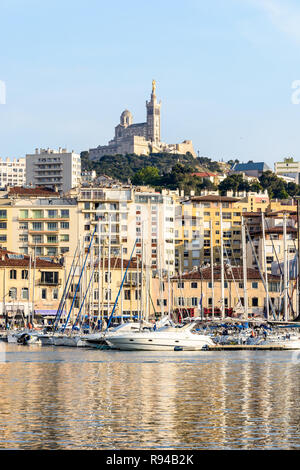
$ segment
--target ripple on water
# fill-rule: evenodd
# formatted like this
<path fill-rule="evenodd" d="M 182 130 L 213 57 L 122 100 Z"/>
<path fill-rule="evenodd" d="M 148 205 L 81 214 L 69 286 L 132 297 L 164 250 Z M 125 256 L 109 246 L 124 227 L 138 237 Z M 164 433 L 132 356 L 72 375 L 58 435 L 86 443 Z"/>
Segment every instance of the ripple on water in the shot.
<path fill-rule="evenodd" d="M 285 351 L 271 352 L 248 351 L 224 352 L 129 352 L 43 347 L 26 347 L 6 344 L 6 362 L 0 364 L 0 448 L 33 449 L 152 449 L 298 449 L 300 445 L 299 429 L 300 417 L 299 395 L 300 367 L 292 362 L 292 352 Z"/>

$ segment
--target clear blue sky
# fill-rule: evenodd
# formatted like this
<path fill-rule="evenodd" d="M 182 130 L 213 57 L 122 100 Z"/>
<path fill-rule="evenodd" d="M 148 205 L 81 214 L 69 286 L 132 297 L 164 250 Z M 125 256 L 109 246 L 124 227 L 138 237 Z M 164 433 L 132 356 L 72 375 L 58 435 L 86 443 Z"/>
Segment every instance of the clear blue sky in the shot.
<path fill-rule="evenodd" d="M 143 122 L 145 118 L 145 100 L 149 98 L 152 78 L 157 80 L 157 95 L 162 101 L 162 140 L 168 143 L 180 142 L 184 139 L 192 139 L 196 150 L 202 155 L 217 159 L 263 160 L 273 167 L 273 162 L 286 156 L 300 157 L 300 105 L 291 104 L 292 82 L 300 79 L 300 2 L 296 0 L 129 0 L 125 1 L 79 0 L 0 0 L 0 80 L 5 82 L 7 91 L 6 104 L 0 106 L 0 157 L 21 157 L 39 147 L 65 147 L 78 152 L 108 142 L 112 137 L 122 111 L 127 107 L 133 114 L 135 122 Z"/>

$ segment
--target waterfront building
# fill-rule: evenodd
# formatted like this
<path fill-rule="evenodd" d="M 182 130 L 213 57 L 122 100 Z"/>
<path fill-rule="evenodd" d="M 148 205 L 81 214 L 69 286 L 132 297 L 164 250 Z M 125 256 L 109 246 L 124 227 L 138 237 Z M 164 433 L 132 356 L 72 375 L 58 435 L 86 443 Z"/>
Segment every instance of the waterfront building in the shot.
<path fill-rule="evenodd" d="M 26 162 L 25 158 L 18 159 L 14 158 L 13 160 L 6 158 L 6 160 L 0 158 L 0 188 L 4 188 L 7 186 L 21 186 L 25 184 L 26 178 Z"/>
<path fill-rule="evenodd" d="M 248 266 L 252 266 L 257 268 L 257 259 L 260 267 L 263 271 L 272 272 L 272 267 L 274 263 L 278 264 L 282 263 L 284 259 L 285 245 L 286 245 L 286 257 L 288 263 L 292 263 L 297 252 L 298 243 L 296 219 L 296 214 L 290 213 L 286 213 L 286 244 L 284 238 L 284 212 L 267 212 L 265 215 L 265 238 L 263 238 L 262 221 L 261 214 L 247 214 L 245 218 L 252 242 L 248 241 L 247 246 L 247 258 Z"/>
<path fill-rule="evenodd" d="M 64 269 L 62 265 L 58 263 L 37 257 L 34 257 L 0 249 L 0 320 L 4 325 L 6 316 L 9 321 L 16 319 L 28 319 L 33 310 L 36 317 L 47 319 L 54 318 L 57 310 L 62 293 L 64 276 Z"/>
<path fill-rule="evenodd" d="M 48 188 L 57 189 L 60 193 L 64 193 L 79 185 L 81 181 L 81 156 L 73 152 L 69 152 L 65 149 L 59 148 L 58 150 L 54 150 L 47 148 L 49 149 L 36 149 L 34 154 L 26 154 L 26 184 L 34 186 L 44 186 Z"/>
<path fill-rule="evenodd" d="M 220 265 L 214 267 L 214 285 L 212 285 L 212 273 L 210 267 L 199 268 L 172 278 L 173 305 L 174 315 L 183 317 L 192 316 L 211 316 L 212 312 L 213 292 L 214 296 L 215 315 L 220 315 L 221 307 L 221 272 Z M 227 264 L 224 267 L 224 295 L 225 315 L 234 316 L 242 316 L 244 311 L 244 289 L 243 270 L 242 266 L 231 266 Z M 266 301 L 267 297 L 261 277 L 258 269 L 251 268 L 247 268 L 247 283 L 248 311 L 249 317 L 259 315 L 263 315 L 266 311 Z M 273 305 L 277 312 L 280 308 L 282 295 L 280 286 L 281 278 L 279 275 L 274 275 L 270 274 L 268 278 L 269 290 L 269 296 Z M 296 297 L 293 293 L 293 285 L 291 284 L 288 291 L 293 299 L 293 303 L 294 313 L 296 310 Z"/>
<path fill-rule="evenodd" d="M 46 256 L 52 258 L 58 258 L 62 256 L 73 256 L 75 250 L 81 233 L 79 223 L 77 200 L 73 198 L 67 198 L 54 191 L 38 188 L 13 187 L 5 191 L 0 192 L 0 247 L 26 255 Z"/>
<path fill-rule="evenodd" d="M 182 272 L 190 270 L 195 267 L 211 263 L 212 253 L 214 262 L 220 263 L 221 230 L 220 226 L 222 213 L 223 256 L 225 261 L 238 266 L 241 262 L 242 246 L 241 233 L 242 217 L 246 212 L 265 211 L 269 204 L 269 198 L 267 193 L 250 193 L 242 192 L 233 197 L 233 191 L 228 191 L 226 196 L 220 196 L 217 191 L 205 192 L 200 196 L 191 195 L 187 198 L 181 197 L 176 206 L 175 249 L 175 264 L 177 269 Z"/>
<path fill-rule="evenodd" d="M 151 97 L 150 101 L 146 101 L 147 118 L 145 123 L 134 123 L 132 113 L 128 110 L 123 111 L 120 118 L 120 123 L 115 128 L 115 137 L 105 146 L 100 146 L 89 150 L 90 160 L 98 160 L 107 155 L 127 154 L 148 155 L 151 153 L 163 153 L 184 154 L 188 152 L 197 157 L 194 151 L 192 142 L 189 140 L 185 140 L 181 143 L 177 144 L 167 144 L 161 141 L 161 102 L 157 102 L 156 91 L 156 84 L 153 79 Z"/>
<path fill-rule="evenodd" d="M 108 258 L 107 253 L 108 246 L 104 239 L 100 245 L 100 258 L 96 249 L 97 243 L 88 258 L 88 261 L 81 282 L 81 289 L 78 290 L 76 297 L 75 308 L 71 318 L 73 322 L 77 316 L 81 305 L 82 305 L 82 314 L 88 317 L 96 323 L 96 319 L 107 320 L 114 309 L 114 321 L 129 320 L 146 319 L 155 318 L 155 312 L 151 303 L 149 294 L 152 290 L 152 276 L 150 271 L 146 270 L 145 266 L 142 267 L 141 259 L 134 257 L 129 262 L 129 259 L 112 256 Z M 78 273 L 74 278 L 69 295 L 70 302 L 75 292 L 76 286 L 79 278 Z M 120 287 L 127 268 L 128 267 L 127 273 L 123 284 L 123 288 L 120 292 Z M 86 295 L 85 302 L 83 296 Z"/>
<path fill-rule="evenodd" d="M 221 196 L 216 193 L 197 196 L 192 196 L 187 200 L 182 202 L 181 207 L 182 220 L 180 221 L 180 209 L 177 208 L 178 217 L 176 217 L 176 241 L 175 250 L 176 265 L 179 271 L 183 272 L 206 263 L 211 264 L 211 246 L 212 246 L 214 262 L 220 264 L 221 254 L 221 229 L 223 238 L 223 249 L 224 259 L 235 264 L 240 264 L 241 258 L 241 219 L 242 211 L 237 205 L 239 199 L 231 196 Z M 221 226 L 221 213 L 222 215 L 222 229 Z"/>
<path fill-rule="evenodd" d="M 100 240 L 110 238 L 111 253 L 116 256 L 120 256 L 121 250 L 124 256 L 130 256 L 136 241 L 136 254 L 144 256 L 148 264 L 155 268 L 174 272 L 174 244 L 175 210 L 175 192 L 164 190 L 160 193 L 150 188 L 136 188 L 129 185 L 118 185 L 120 186 L 80 188 L 77 192 L 78 209 L 80 216 L 79 226 L 83 232 L 85 244 L 89 243 L 91 235 L 96 227 L 96 246 L 98 242 L 98 233 L 100 229 Z"/>

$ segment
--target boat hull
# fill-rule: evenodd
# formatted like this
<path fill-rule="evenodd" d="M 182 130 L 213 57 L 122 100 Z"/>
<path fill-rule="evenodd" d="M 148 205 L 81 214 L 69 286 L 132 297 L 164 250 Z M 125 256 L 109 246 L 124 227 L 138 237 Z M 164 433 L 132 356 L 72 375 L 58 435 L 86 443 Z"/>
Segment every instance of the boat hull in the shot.
<path fill-rule="evenodd" d="M 179 335 L 172 337 L 161 334 L 151 335 L 138 335 L 128 337 L 119 335 L 105 338 L 109 346 L 114 349 L 127 350 L 163 351 L 172 351 L 176 350 L 193 351 L 200 351 L 214 344 L 210 339 L 199 335 L 195 335 L 195 338 L 191 337 L 178 337 Z"/>

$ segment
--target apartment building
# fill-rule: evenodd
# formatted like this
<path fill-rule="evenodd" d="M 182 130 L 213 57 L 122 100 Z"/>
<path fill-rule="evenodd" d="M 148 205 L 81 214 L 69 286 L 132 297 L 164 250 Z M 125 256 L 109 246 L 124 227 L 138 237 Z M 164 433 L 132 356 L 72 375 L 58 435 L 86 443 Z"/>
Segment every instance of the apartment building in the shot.
<path fill-rule="evenodd" d="M 272 272 L 272 267 L 273 263 L 279 264 L 283 262 L 285 245 L 284 236 L 284 213 L 277 212 L 275 213 L 265 213 L 265 238 L 263 238 L 263 233 L 261 217 L 259 217 L 256 226 L 252 224 L 252 230 L 249 230 L 251 241 L 247 240 L 247 262 L 258 270 L 257 261 L 259 264 L 259 268 L 263 271 Z M 293 261 L 297 252 L 298 246 L 296 218 L 291 214 L 286 213 L 286 256 L 289 264 Z M 244 219 L 247 221 L 247 227 L 249 227 L 250 221 L 257 217 L 249 216 Z"/>
<path fill-rule="evenodd" d="M 40 256 L 53 258 L 57 258 L 61 256 L 73 256 L 80 237 L 80 232 L 77 200 L 73 198 L 65 198 L 58 193 L 40 188 L 34 188 L 14 187 L 0 193 L 0 246 L 5 249 L 16 251 L 25 255 Z"/>
<path fill-rule="evenodd" d="M 26 184 L 36 186 L 44 186 L 48 188 L 57 189 L 60 193 L 64 193 L 79 185 L 81 181 L 81 162 L 80 155 L 73 152 L 69 152 L 65 149 L 60 148 L 56 150 L 50 149 L 36 149 L 34 154 L 26 154 Z"/>
<path fill-rule="evenodd" d="M 61 264 L 45 260 L 38 257 L 35 260 L 30 256 L 17 253 L 6 250 L 0 249 L 0 320 L 3 325 L 6 321 L 10 322 L 13 320 L 17 321 L 28 320 L 33 311 L 36 318 L 48 320 L 54 317 L 56 313 L 62 293 L 64 276 L 64 269 Z"/>
<path fill-rule="evenodd" d="M 210 267 L 199 268 L 172 278 L 172 290 L 173 294 L 172 303 L 173 314 L 175 318 L 183 318 L 189 316 L 212 316 L 212 311 L 213 299 L 214 297 L 214 312 L 216 316 L 220 316 L 221 310 L 221 271 L 220 266 L 214 266 L 214 283 L 212 283 L 212 271 Z M 236 317 L 244 314 L 244 285 L 243 270 L 242 266 L 236 266 L 224 265 L 224 297 L 225 315 Z M 267 296 L 258 269 L 247 268 L 247 283 L 248 313 L 249 317 L 260 315 L 264 315 L 266 312 Z M 281 306 L 281 292 L 280 285 L 281 277 L 277 275 L 269 275 L 268 281 L 269 287 L 269 296 L 277 315 L 280 310 Z M 291 298 L 293 297 L 293 305 L 294 313 L 296 310 L 296 295 L 293 296 L 293 287 L 291 284 L 289 291 Z"/>
<path fill-rule="evenodd" d="M 212 255 L 214 263 L 220 263 L 221 257 L 221 234 L 223 238 L 223 250 L 224 260 L 233 264 L 240 264 L 241 260 L 241 220 L 242 210 L 235 204 L 240 200 L 230 196 L 220 196 L 216 194 L 207 194 L 200 196 L 191 196 L 188 201 L 183 201 L 181 205 L 182 209 L 182 228 L 180 231 L 180 217 L 177 218 L 175 254 L 176 261 L 176 266 L 180 272 L 191 270 L 194 266 L 199 266 L 206 263 L 210 264 Z"/>
<path fill-rule="evenodd" d="M 175 261 L 176 269 L 183 272 L 206 263 L 210 264 L 213 256 L 213 262 L 220 262 L 221 231 L 220 227 L 222 214 L 223 255 L 226 262 L 236 265 L 241 263 L 241 235 L 242 215 L 257 211 L 262 212 L 266 210 L 269 205 L 269 198 L 267 193 L 250 193 L 242 192 L 233 197 L 233 191 L 228 191 L 226 196 L 220 196 L 215 190 L 198 196 L 192 195 L 186 198 L 182 197 L 177 200 L 176 210 L 175 245 Z"/>
<path fill-rule="evenodd" d="M 99 242 L 110 248 L 111 255 L 120 256 L 122 249 L 123 257 L 129 257 L 136 243 L 136 254 L 143 259 L 145 264 L 149 264 L 154 268 L 166 270 L 174 273 L 174 244 L 175 210 L 175 200 L 172 192 L 166 191 L 159 193 L 149 188 L 134 188 L 128 185 L 121 186 L 81 188 L 77 193 L 78 209 L 80 216 L 79 224 L 83 233 L 86 246 L 90 241 L 91 234 L 95 231 L 95 248 Z"/>
<path fill-rule="evenodd" d="M 0 188 L 4 188 L 7 186 L 21 186 L 25 184 L 26 180 L 26 162 L 25 158 L 18 159 L 14 158 L 13 160 L 7 158 L 5 160 L 0 158 Z"/>
<path fill-rule="evenodd" d="M 285 158 L 283 162 L 278 162 L 274 163 L 275 173 L 279 176 L 284 176 L 293 178 L 298 185 L 300 182 L 300 162 L 296 162 L 293 158 Z"/>
<path fill-rule="evenodd" d="M 143 270 L 140 260 L 135 257 L 131 259 L 116 257 L 107 258 L 105 250 L 101 246 L 100 251 L 100 256 L 92 254 L 88 256 L 88 261 L 81 280 L 81 285 L 76 294 L 75 308 L 72 317 L 73 322 L 82 315 L 87 318 L 86 322 L 90 321 L 95 323 L 99 320 L 107 320 L 114 309 L 114 321 L 124 320 L 145 319 L 155 318 L 155 313 L 150 301 L 149 291 L 153 289 L 151 272 L 144 266 Z M 69 295 L 69 304 L 75 293 L 80 273 L 80 269 L 74 278 Z M 124 277 L 123 289 L 120 292 L 120 287 Z"/>

